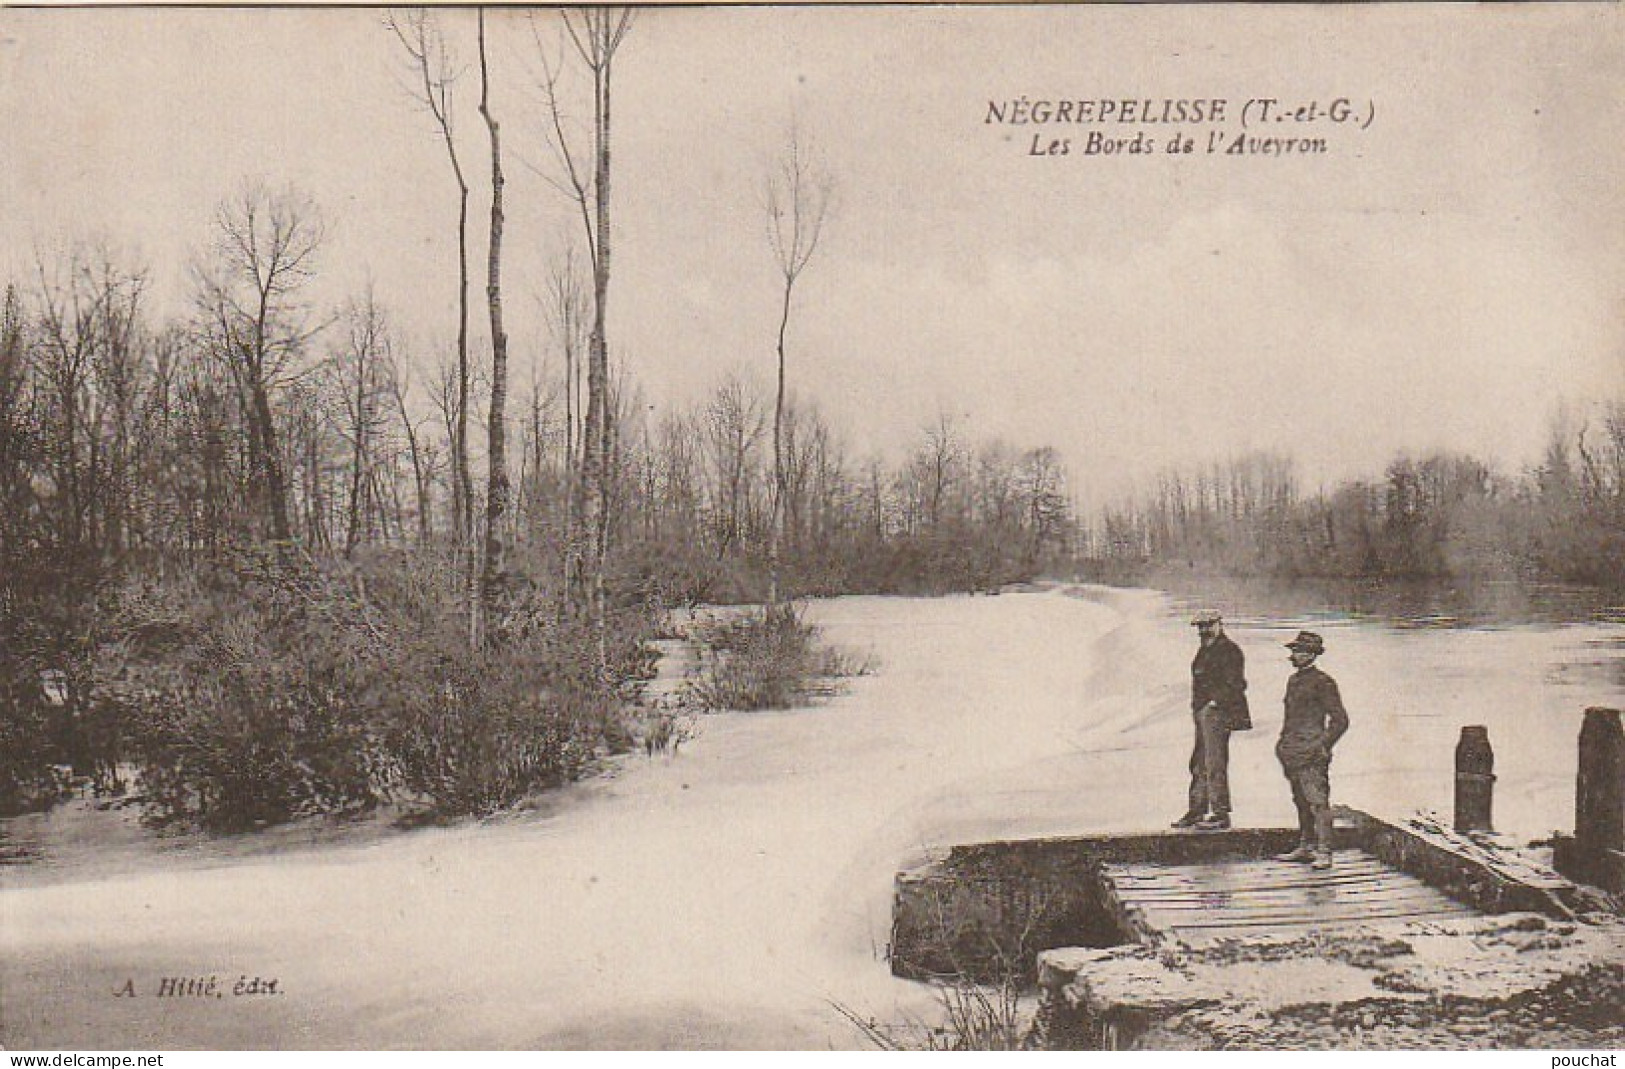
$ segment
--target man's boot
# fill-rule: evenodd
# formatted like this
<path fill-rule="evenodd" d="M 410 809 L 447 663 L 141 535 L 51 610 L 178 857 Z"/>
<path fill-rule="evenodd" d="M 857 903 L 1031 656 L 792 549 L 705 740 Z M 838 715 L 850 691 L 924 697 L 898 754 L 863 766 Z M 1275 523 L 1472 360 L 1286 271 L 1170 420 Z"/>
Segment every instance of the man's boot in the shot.
<path fill-rule="evenodd" d="M 1300 863 L 1309 863 L 1315 860 L 1316 854 L 1315 850 L 1307 844 L 1300 844 L 1294 849 L 1286 853 L 1276 855 L 1274 859 L 1281 862 Z"/>
<path fill-rule="evenodd" d="M 1319 850 L 1314 853 L 1314 857 L 1311 866 L 1313 869 L 1322 871 L 1329 870 L 1333 867 L 1333 856 L 1331 850 Z"/>

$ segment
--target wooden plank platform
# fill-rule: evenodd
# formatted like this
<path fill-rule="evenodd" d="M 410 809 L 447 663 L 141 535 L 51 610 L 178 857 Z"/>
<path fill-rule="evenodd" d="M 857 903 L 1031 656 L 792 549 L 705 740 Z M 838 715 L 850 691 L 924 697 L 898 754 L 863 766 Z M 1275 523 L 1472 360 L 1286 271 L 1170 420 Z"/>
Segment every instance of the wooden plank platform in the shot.
<path fill-rule="evenodd" d="M 1128 862 L 1103 866 L 1107 887 L 1125 909 L 1138 912 L 1149 927 L 1188 947 L 1206 946 L 1223 939 L 1273 932 L 1311 931 L 1472 914 L 1477 912 L 1418 879 L 1359 850 L 1338 851 L 1333 869 L 1319 872 L 1306 864 L 1254 859 L 1234 859 L 1192 864 Z"/>

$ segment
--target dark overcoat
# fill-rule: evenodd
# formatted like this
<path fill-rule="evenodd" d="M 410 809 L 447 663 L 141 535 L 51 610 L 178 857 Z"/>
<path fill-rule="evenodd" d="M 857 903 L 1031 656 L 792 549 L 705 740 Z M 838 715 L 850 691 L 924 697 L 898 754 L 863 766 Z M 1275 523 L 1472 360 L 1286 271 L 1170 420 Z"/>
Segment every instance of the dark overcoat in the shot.
<path fill-rule="evenodd" d="M 1191 666 L 1192 678 L 1192 712 L 1198 711 L 1211 700 L 1224 715 L 1225 726 L 1232 730 L 1249 730 L 1252 726 L 1246 691 L 1244 655 L 1237 644 L 1226 635 L 1220 635 L 1211 643 L 1199 647 Z"/>

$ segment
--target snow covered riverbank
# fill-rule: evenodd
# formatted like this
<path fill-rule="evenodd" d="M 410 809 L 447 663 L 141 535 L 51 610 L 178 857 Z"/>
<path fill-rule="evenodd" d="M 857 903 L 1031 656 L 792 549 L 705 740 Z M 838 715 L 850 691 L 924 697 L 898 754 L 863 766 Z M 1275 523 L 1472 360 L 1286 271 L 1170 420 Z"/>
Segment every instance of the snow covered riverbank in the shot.
<path fill-rule="evenodd" d="M 892 874 L 928 847 L 983 838 L 1160 828 L 1181 809 L 1190 731 L 1185 694 L 1193 634 L 1165 597 L 1150 592 L 1071 589 L 987 598 L 844 598 L 812 607 L 832 642 L 873 652 L 879 671 L 851 682 L 848 694 L 809 710 L 709 717 L 676 759 L 633 760 L 617 777 L 572 788 L 547 814 L 201 865 L 147 864 L 82 880 L 32 879 L 26 866 L 0 870 L 0 1041 L 10 1047 L 863 1047 L 863 1040 L 829 1002 L 889 1021 L 932 1009 L 930 992 L 890 977 L 884 961 Z M 1379 811 L 1449 804 L 1451 751 L 1461 723 L 1487 723 L 1501 759 L 1497 821 L 1520 835 L 1541 834 L 1571 821 L 1575 734 L 1583 705 L 1619 700 L 1613 674 L 1568 668 L 1619 637 L 1617 628 L 1433 632 L 1331 624 L 1326 668 L 1340 679 L 1355 725 L 1333 771 L 1336 800 Z M 1269 750 L 1288 667 L 1278 643 L 1302 621 L 1237 621 L 1230 629 L 1248 654 L 1257 729 L 1232 745 L 1238 822 L 1288 825 L 1293 811 Z M 218 977 L 222 998 L 155 997 L 163 979 Z M 233 995 L 238 978 L 276 979 L 276 994 Z"/>

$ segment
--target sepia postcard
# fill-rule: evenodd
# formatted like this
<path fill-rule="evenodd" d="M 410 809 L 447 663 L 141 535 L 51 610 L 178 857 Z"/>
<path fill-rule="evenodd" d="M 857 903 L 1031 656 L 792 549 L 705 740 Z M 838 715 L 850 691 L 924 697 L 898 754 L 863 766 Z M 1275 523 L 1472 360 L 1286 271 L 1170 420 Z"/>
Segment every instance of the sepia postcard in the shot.
<path fill-rule="evenodd" d="M 13 1051 L 922 1049 L 1610 1051 L 1625 1047 L 1625 42 L 1619 4 L 1434 5 L 1376 4 L 0 7 L 0 1046 Z"/>

